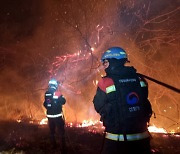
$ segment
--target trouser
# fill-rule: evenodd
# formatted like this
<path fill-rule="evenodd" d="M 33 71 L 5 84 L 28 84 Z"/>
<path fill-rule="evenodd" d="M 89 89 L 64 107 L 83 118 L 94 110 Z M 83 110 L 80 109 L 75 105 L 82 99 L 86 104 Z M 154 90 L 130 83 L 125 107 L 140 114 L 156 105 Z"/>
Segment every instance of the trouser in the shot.
<path fill-rule="evenodd" d="M 60 140 L 60 144 L 63 151 L 64 150 L 66 149 L 65 134 L 65 130 L 64 126 L 65 124 L 63 119 L 61 118 L 63 117 L 58 117 L 56 118 L 48 118 L 48 123 L 50 131 L 50 134 L 51 144 L 54 146 L 52 147 L 56 147 L 56 139 L 55 137 L 56 129 L 58 130 L 60 137 L 59 135 Z"/>
<path fill-rule="evenodd" d="M 143 140 L 129 141 L 116 141 L 105 138 L 103 147 L 102 152 L 102 154 L 135 154 L 133 153 L 142 154 L 149 154 L 153 153 L 151 151 L 150 142 L 150 138 L 142 139 Z"/>

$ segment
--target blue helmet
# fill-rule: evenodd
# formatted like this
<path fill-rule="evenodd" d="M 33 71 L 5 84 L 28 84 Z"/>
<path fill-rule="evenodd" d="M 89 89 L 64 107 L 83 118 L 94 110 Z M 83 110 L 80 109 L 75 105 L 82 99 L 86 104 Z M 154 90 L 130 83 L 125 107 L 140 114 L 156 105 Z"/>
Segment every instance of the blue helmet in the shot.
<path fill-rule="evenodd" d="M 123 49 L 119 47 L 111 47 L 113 48 L 109 48 L 107 51 L 106 50 L 102 56 L 101 61 L 104 61 L 106 59 L 113 59 L 111 58 L 120 59 L 127 59 L 127 55 L 124 49 Z"/>
<path fill-rule="evenodd" d="M 50 88 L 57 89 L 59 84 L 59 83 L 56 79 L 52 78 L 49 82 L 48 84 Z"/>

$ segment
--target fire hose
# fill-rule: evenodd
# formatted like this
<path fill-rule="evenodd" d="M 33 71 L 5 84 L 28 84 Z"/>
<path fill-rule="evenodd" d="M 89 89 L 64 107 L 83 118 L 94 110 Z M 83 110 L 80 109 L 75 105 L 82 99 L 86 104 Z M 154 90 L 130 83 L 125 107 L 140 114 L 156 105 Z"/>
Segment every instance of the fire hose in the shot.
<path fill-rule="evenodd" d="M 153 78 L 140 73 L 136 73 L 143 77 L 156 83 L 169 89 L 170 89 L 175 92 L 180 93 L 180 89 L 177 88 L 163 82 L 157 80 Z"/>
<path fill-rule="evenodd" d="M 157 80 L 153 78 L 140 73 L 136 73 L 143 77 L 156 83 L 169 89 L 175 92 L 180 93 L 180 89 L 177 88 L 163 82 Z M 173 120 L 168 117 L 165 117 L 173 121 L 177 124 L 179 123 Z M 154 111 L 153 110 L 154 118 L 156 118 L 156 115 Z M 163 115 L 157 114 L 161 116 Z"/>

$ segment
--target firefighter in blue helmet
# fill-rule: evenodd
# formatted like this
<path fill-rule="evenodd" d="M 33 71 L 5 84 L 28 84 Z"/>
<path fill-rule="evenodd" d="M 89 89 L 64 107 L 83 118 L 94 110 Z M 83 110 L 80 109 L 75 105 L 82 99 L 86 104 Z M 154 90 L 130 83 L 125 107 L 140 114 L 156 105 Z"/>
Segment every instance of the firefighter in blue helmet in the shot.
<path fill-rule="evenodd" d="M 129 62 L 125 50 L 119 47 L 112 47 L 105 52 L 102 56 L 101 60 L 103 64 L 106 74 L 98 83 L 98 87 L 95 95 L 93 101 L 94 106 L 96 111 L 100 114 L 103 124 L 105 128 L 105 135 L 103 147 L 101 152 L 104 154 L 130 154 L 134 153 L 143 154 L 147 154 L 151 153 L 150 140 L 150 134 L 148 131 L 148 123 L 152 114 L 152 110 L 151 105 L 148 99 L 148 85 L 146 81 L 140 76 L 136 73 L 136 69 L 131 66 L 125 66 L 126 62 Z"/>
<path fill-rule="evenodd" d="M 62 109 L 62 105 L 64 105 L 66 101 L 66 100 L 62 94 L 58 91 L 58 87 L 59 83 L 56 79 L 51 79 L 48 84 L 48 89 L 45 93 L 45 99 L 43 104 L 46 109 L 47 109 L 47 113 L 48 123 L 50 131 L 51 145 L 52 143 L 53 148 L 56 148 L 56 143 L 55 132 L 56 128 L 58 129 L 60 137 L 60 141 L 62 150 L 65 154 L 66 150 L 65 135 L 65 127 L 64 129 L 65 122 L 63 116 Z"/>

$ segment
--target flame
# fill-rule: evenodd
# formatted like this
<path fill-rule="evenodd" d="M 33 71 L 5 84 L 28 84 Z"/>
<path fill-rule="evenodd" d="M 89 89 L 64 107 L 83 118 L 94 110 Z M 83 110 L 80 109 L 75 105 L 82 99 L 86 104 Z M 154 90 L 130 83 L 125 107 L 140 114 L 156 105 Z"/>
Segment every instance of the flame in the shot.
<path fill-rule="evenodd" d="M 46 125 L 48 123 L 48 119 L 47 118 L 43 118 L 39 123 L 41 125 Z"/>
<path fill-rule="evenodd" d="M 80 127 L 85 127 L 92 126 L 98 123 L 100 121 L 96 120 L 97 121 L 89 120 L 83 120 L 82 124 L 77 125 Z"/>
<path fill-rule="evenodd" d="M 92 132 L 98 132 L 94 130 L 94 129 L 99 130 L 104 130 L 104 127 L 101 121 L 97 120 L 93 120 L 91 119 L 89 120 L 84 120 L 80 123 L 76 123 L 70 122 L 66 123 L 67 128 L 68 127 L 72 127 L 85 128 L 85 127 L 90 128 L 92 125 L 93 127 L 93 129 L 91 129 L 88 130 Z M 149 132 L 154 133 L 159 133 L 168 134 L 167 130 L 166 130 L 163 128 L 159 128 L 154 125 L 148 127 Z M 48 119 L 47 118 L 43 118 L 39 123 L 41 125 L 46 125 L 48 123 Z M 168 133 L 172 134 L 175 134 L 175 131 L 173 130 Z M 17 122 L 21 122 L 21 120 L 17 120 Z"/>
<path fill-rule="evenodd" d="M 153 126 L 149 126 L 148 128 L 149 132 L 160 133 L 165 133 L 166 135 L 167 131 L 163 128 L 157 128 L 154 124 Z"/>
<path fill-rule="evenodd" d="M 93 52 L 95 50 L 92 46 L 91 49 Z"/>
<path fill-rule="evenodd" d="M 93 80 L 94 87 L 95 86 L 97 86 L 98 82 L 98 80 Z"/>
<path fill-rule="evenodd" d="M 21 121 L 21 119 L 16 120 L 19 124 Z"/>

